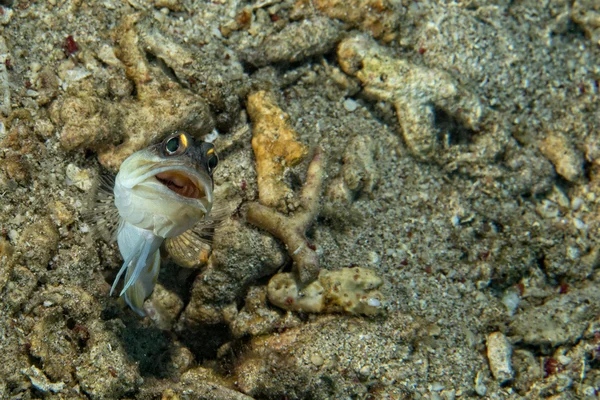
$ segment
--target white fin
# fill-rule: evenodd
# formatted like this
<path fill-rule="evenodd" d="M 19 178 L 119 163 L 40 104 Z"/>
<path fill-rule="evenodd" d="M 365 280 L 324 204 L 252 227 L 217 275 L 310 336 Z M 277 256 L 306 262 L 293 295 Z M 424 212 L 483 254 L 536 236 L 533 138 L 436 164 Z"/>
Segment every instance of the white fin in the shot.
<path fill-rule="evenodd" d="M 121 296 L 125 295 L 126 301 L 134 311 L 143 316 L 142 303 L 152 293 L 160 267 L 160 255 L 159 248 L 164 239 L 154 235 L 150 232 L 136 227 L 126 222 L 122 222 L 119 226 L 117 237 L 120 252 L 125 261 L 119 272 L 111 289 L 111 296 L 114 291 L 121 277 L 126 270 L 124 287 L 120 293 Z"/>
<path fill-rule="evenodd" d="M 124 297 L 128 305 L 139 315 L 143 317 L 145 313 L 143 309 L 143 303 L 151 294 L 156 284 L 160 268 L 160 250 L 157 250 L 154 254 L 152 261 L 147 267 L 145 267 L 133 284 L 128 287 L 124 294 Z M 130 278 L 126 275 L 125 279 L 126 281 Z"/>

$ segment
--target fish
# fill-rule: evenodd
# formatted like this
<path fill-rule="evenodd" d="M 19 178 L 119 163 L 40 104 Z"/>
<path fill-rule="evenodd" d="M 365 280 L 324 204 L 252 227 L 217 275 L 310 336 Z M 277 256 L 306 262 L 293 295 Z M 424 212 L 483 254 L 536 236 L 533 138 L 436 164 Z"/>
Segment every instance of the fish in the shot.
<path fill-rule="evenodd" d="M 210 244 L 210 234 L 222 216 L 213 212 L 214 194 L 213 174 L 220 160 L 212 143 L 197 141 L 186 132 L 173 132 L 161 142 L 150 146 L 133 154 L 123 161 L 114 180 L 102 178 L 96 193 L 91 217 L 102 236 L 110 236 L 109 241 L 116 241 L 124 261 L 113 283 L 110 294 L 114 293 L 124 274 L 124 284 L 119 293 L 133 311 L 142 317 L 146 315 L 143 306 L 144 301 L 150 296 L 157 282 L 161 261 L 161 246 L 165 243 L 171 249 L 181 249 L 189 254 L 190 250 L 199 251 L 203 245 Z"/>

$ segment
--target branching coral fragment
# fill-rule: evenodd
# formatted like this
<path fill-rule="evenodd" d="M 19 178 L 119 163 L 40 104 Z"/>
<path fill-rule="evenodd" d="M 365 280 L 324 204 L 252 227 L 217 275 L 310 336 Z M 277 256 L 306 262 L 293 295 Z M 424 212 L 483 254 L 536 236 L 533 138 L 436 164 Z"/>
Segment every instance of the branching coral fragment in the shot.
<path fill-rule="evenodd" d="M 257 203 L 251 203 L 248 208 L 247 218 L 249 222 L 258 227 L 267 231 L 284 242 L 293 261 L 301 282 L 309 282 L 315 279 L 319 271 L 319 260 L 313 246 L 305 236 L 306 232 L 316 218 L 320 210 L 319 197 L 321 192 L 324 175 L 325 159 L 320 148 L 318 148 L 314 157 L 309 166 L 305 183 L 300 196 L 301 208 L 290 216 L 285 216 L 273 209 Z"/>
<path fill-rule="evenodd" d="M 252 147 L 256 157 L 259 192 L 259 200 L 264 205 L 278 208 L 282 210 L 286 209 L 285 201 L 294 194 L 284 181 L 284 174 L 285 168 L 294 166 L 300 163 L 307 154 L 307 147 L 297 140 L 297 134 L 290 125 L 288 115 L 279 108 L 273 95 L 265 91 L 258 91 L 248 96 L 248 113 L 254 124 L 253 130 Z"/>

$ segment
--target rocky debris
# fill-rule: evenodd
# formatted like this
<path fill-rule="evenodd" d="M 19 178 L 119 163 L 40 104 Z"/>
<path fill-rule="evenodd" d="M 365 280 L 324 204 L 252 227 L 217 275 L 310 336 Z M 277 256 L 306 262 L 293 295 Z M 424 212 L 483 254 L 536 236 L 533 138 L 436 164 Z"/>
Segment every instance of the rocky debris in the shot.
<path fill-rule="evenodd" d="M 574 148 L 567 135 L 558 133 L 551 133 L 549 132 L 539 144 L 540 151 L 551 161 L 559 175 L 571 182 L 575 182 L 583 175 L 583 157 L 581 153 Z"/>
<path fill-rule="evenodd" d="M 7 47 L 5 38 L 1 36 L 0 41 L 0 108 L 0 112 L 5 116 L 11 115 L 12 110 L 12 106 L 10 90 L 10 86 L 9 77 L 7 69 L 7 61 L 11 58 Z M 7 11 L 12 14 L 12 9 Z"/>
<path fill-rule="evenodd" d="M 540 361 L 530 351 L 521 349 L 515 349 L 512 358 L 512 365 L 514 369 L 514 378 L 513 387 L 520 395 L 524 395 L 529 392 L 534 383 L 543 378 L 544 374 L 540 365 Z"/>
<path fill-rule="evenodd" d="M 77 97 L 65 97 L 58 100 L 53 106 L 57 112 L 52 115 L 54 115 L 53 122 L 58 125 L 62 125 L 61 136 L 61 145 L 67 150 L 71 150 L 83 147 L 88 148 L 95 148 L 100 145 L 105 146 L 108 144 L 116 143 L 121 139 L 117 135 L 118 131 L 116 128 L 121 125 L 121 120 L 120 109 L 109 102 L 96 97 L 89 96 L 81 98 Z"/>
<path fill-rule="evenodd" d="M 118 61 L 105 55 L 109 62 L 117 64 L 135 85 L 136 100 L 126 97 L 119 103 L 105 100 L 93 92 L 80 91 L 78 95 L 65 96 L 53 103 L 51 115 L 55 124 L 62 126 L 60 137 L 62 146 L 68 150 L 79 148 L 90 148 L 99 152 L 99 159 L 103 166 L 114 171 L 126 157 L 163 137 L 168 132 L 180 129 L 196 137 L 200 137 L 212 131 L 214 127 L 214 122 L 207 103 L 201 98 L 170 79 L 159 67 L 150 64 L 141 45 L 138 31 L 135 27 L 140 15 L 132 14 L 125 18 L 113 34 L 117 47 L 114 53 Z"/>
<path fill-rule="evenodd" d="M 502 384 L 513 378 L 514 372 L 511 365 L 512 347 L 505 335 L 500 332 L 495 332 L 488 335 L 487 340 L 487 355 L 492 374 L 497 381 Z"/>
<path fill-rule="evenodd" d="M 194 3 L 177 0 L 88 1 L 15 2 L 14 9 L 0 8 L 5 48 L 0 49 L 0 103 L 0 246 L 0 282 L 0 398 L 247 398 L 239 389 L 259 398 L 463 398 L 468 396 L 594 398 L 599 384 L 597 296 L 588 287 L 598 282 L 598 162 L 598 47 L 593 42 L 595 2 L 476 1 L 455 3 L 320 0 L 240 2 L 236 9 L 220 0 Z M 162 135 L 153 129 L 195 128 L 194 105 L 206 111 L 207 128 L 218 127 L 215 143 L 221 157 L 215 181 L 235 203 L 232 219 L 218 228 L 214 254 L 203 271 L 196 260 L 179 269 L 167 263 L 159 279 L 168 293 L 156 292 L 154 321 L 135 317 L 108 297 L 109 284 L 122 261 L 115 246 L 95 242 L 83 221 L 86 192 L 64 179 L 69 163 L 95 174 L 98 152 L 104 164 L 116 170 L 120 149 L 131 151 Z M 250 227 L 244 221 L 250 203 L 259 201 L 249 125 L 242 107 L 250 92 L 267 89 L 277 95 L 278 107 L 290 115 L 289 124 L 301 143 L 320 145 L 329 162 L 323 173 L 327 196 L 321 198 L 316 219 L 296 236 L 317 247 L 319 266 L 330 271 L 346 265 L 367 266 L 384 280 L 385 316 L 317 315 L 283 310 L 267 302 L 267 278 L 293 266 L 277 239 Z M 441 99 L 423 83 L 402 82 L 413 107 L 428 108 L 410 96 L 412 91 L 433 100 L 433 123 L 426 121 L 436 151 L 423 162 L 416 162 L 397 115 L 396 100 L 367 94 L 377 85 L 399 78 L 394 66 L 407 66 L 426 82 L 429 74 L 465 97 Z M 383 75 L 361 80 L 358 72 L 347 74 L 333 53 L 339 40 L 355 38 L 354 29 L 378 40 L 365 39 L 365 59 L 393 67 Z M 513 379 L 501 384 L 493 378 L 485 356 L 485 336 L 494 331 L 504 331 L 513 345 Z M 539 149 L 549 132 L 564 135 L 569 163 L 561 153 L 549 162 Z M 53 249 L 26 229 L 52 221 L 58 240 Z M 301 163 L 284 173 L 289 189 L 300 194 L 305 168 Z M 295 193 L 282 216 L 294 217 L 304 209 Z M 62 104 L 90 118 L 89 125 L 62 109 Z M 553 170 L 581 170 L 573 182 Z M 462 101 L 473 107 L 462 120 L 459 110 Z M 436 321 L 420 330 L 413 321 Z M 41 250 L 20 240 L 25 233 Z M 264 55 L 277 64 L 260 64 Z M 136 11 L 136 21 L 125 28 Z"/>
<path fill-rule="evenodd" d="M 0 177 L 2 175 L 10 181 L 23 185 L 31 182 L 32 160 L 35 155 L 44 155 L 47 150 L 35 133 L 35 128 L 36 122 L 33 114 L 29 111 L 21 108 L 13 111 L 3 122 L 4 134 L 0 136 L 0 146 L 3 150 L 3 156 L 0 160 Z"/>
<path fill-rule="evenodd" d="M 184 303 L 180 297 L 173 292 L 168 290 L 161 284 L 156 284 L 151 296 L 144 304 L 144 310 L 148 316 L 156 325 L 159 329 L 166 330 L 170 330 L 173 326 L 177 318 L 183 309 Z"/>
<path fill-rule="evenodd" d="M 237 220 L 228 220 L 215 231 L 212 253 L 206 267 L 195 279 L 191 291 L 191 297 L 179 319 L 177 329 L 182 330 L 195 327 L 201 324 L 213 324 L 222 323 L 225 319 L 224 311 L 238 300 L 244 297 L 245 290 L 249 284 L 262 277 L 271 275 L 286 262 L 285 256 L 274 238 L 253 229 Z"/>
<path fill-rule="evenodd" d="M 250 89 L 250 81 L 241 64 L 232 50 L 219 41 L 203 39 L 190 42 L 182 41 L 181 36 L 176 32 L 171 32 L 155 20 L 144 18 L 138 22 L 138 31 L 145 33 L 138 38 L 143 42 L 143 47 L 147 57 L 166 75 L 176 83 L 192 92 L 208 104 L 216 129 L 222 133 L 227 133 L 236 128 L 242 111 L 241 100 L 246 97 Z M 204 34 L 205 30 L 200 29 Z"/>
<path fill-rule="evenodd" d="M 584 30 L 586 35 L 593 45 L 597 45 L 600 46 L 600 5 L 593 0 L 576 0 L 572 5 L 570 15 L 573 21 L 579 25 Z"/>
<path fill-rule="evenodd" d="M 74 164 L 67 164 L 66 171 L 66 176 L 68 180 L 68 183 L 72 184 L 83 191 L 87 192 L 92 188 L 93 182 L 89 170 L 80 168 Z"/>
<path fill-rule="evenodd" d="M 241 400 L 252 400 L 252 398 L 241 393 L 235 389 L 231 381 L 224 379 L 215 373 L 213 369 L 200 366 L 192 369 L 182 374 L 180 379 L 176 382 L 170 380 L 157 382 L 153 385 L 145 385 L 140 388 L 140 396 L 144 398 L 160 398 L 164 400 L 201 399 L 204 400 L 218 400 L 222 399 Z"/>
<path fill-rule="evenodd" d="M 284 62 L 289 63 L 302 61 L 310 57 L 321 55 L 328 52 L 335 47 L 342 34 L 339 23 L 323 17 L 316 17 L 291 23 L 279 32 L 267 36 L 258 44 L 252 47 L 241 49 L 238 56 L 243 60 L 255 66 L 260 67 L 274 63 Z"/>
<path fill-rule="evenodd" d="M 256 336 L 268 334 L 276 330 L 288 329 L 294 327 L 300 326 L 301 322 L 297 317 L 290 313 L 283 313 L 269 306 L 267 300 L 267 288 L 263 286 L 254 286 L 249 289 L 243 307 L 238 313 L 231 317 L 230 324 L 233 336 L 238 338 L 247 335 Z"/>
<path fill-rule="evenodd" d="M 363 31 L 368 33 L 375 38 L 381 38 L 384 42 L 389 42 L 395 39 L 397 35 L 397 29 L 404 11 L 399 4 L 388 0 L 352 0 L 348 1 L 340 0 L 297 0 L 290 13 L 290 18 L 295 19 L 306 18 L 316 13 L 321 13 L 332 19 L 343 21 L 350 28 L 358 28 Z"/>
<path fill-rule="evenodd" d="M 244 307 L 236 314 L 231 326 L 233 337 L 241 337 L 247 334 L 254 336 L 263 334 L 267 334 L 274 330 L 274 326 L 281 318 L 280 313 L 267 307 L 267 298 L 266 287 L 250 287 L 244 303 Z"/>
<path fill-rule="evenodd" d="M 268 297 L 270 302 L 279 307 L 287 310 L 294 311 L 317 313 L 330 313 L 343 312 L 354 314 L 376 315 L 383 313 L 383 296 L 377 289 L 384 283 L 373 270 L 357 267 L 343 268 L 337 271 L 330 271 L 322 270 L 319 274 L 318 279 L 308 285 L 304 285 L 291 273 L 280 273 L 271 278 L 268 285 Z"/>
<path fill-rule="evenodd" d="M 528 345 L 537 346 L 550 346 L 555 347 L 563 344 L 574 343 L 581 338 L 587 327 L 589 319 L 600 311 L 600 296 L 594 284 L 586 284 L 580 287 L 573 287 L 566 293 L 551 298 L 542 305 L 532 307 L 519 313 L 509 325 L 510 329 L 509 334 L 512 340 L 518 340 Z"/>
<path fill-rule="evenodd" d="M 411 153 L 419 160 L 438 163 L 448 171 L 458 171 L 470 176 L 483 177 L 487 180 L 504 180 L 516 193 L 531 192 L 537 193 L 547 190 L 552 174 L 543 158 L 532 153 L 531 149 L 517 144 L 509 135 L 508 124 L 502 115 L 485 106 L 475 94 L 461 85 L 450 73 L 412 63 L 407 59 L 394 57 L 392 52 L 365 36 L 357 35 L 343 40 L 338 46 L 337 53 L 341 68 L 345 73 L 358 79 L 363 87 L 361 94 L 374 101 L 382 101 L 393 105 L 404 140 Z M 502 164 L 496 163 L 499 158 L 504 159 Z"/>
<path fill-rule="evenodd" d="M 370 137 L 366 136 L 360 136 L 351 140 L 346 147 L 343 157 L 343 164 L 340 176 L 332 179 L 326 191 L 327 196 L 331 202 L 339 202 L 343 208 L 352 203 L 362 192 L 367 195 L 372 194 L 378 179 L 378 175 L 377 166 L 374 158 L 376 155 L 376 145 Z"/>
<path fill-rule="evenodd" d="M 38 390 L 43 393 L 47 393 L 51 392 L 56 393 L 62 391 L 65 386 L 64 382 L 51 383 L 42 371 L 34 366 L 32 366 L 28 369 L 24 369 L 22 372 L 28 376 L 31 381 L 32 385 Z"/>
<path fill-rule="evenodd" d="M 7 297 L 5 303 L 10 313 L 17 313 L 30 297 L 36 288 L 38 281 L 36 275 L 24 266 L 18 265 L 11 266 L 11 264 L 5 265 L 6 267 L 10 267 L 10 275 L 4 289 Z"/>
<path fill-rule="evenodd" d="M 119 397 L 132 390 L 135 385 L 139 384 L 139 376 L 136 367 L 128 360 L 117 333 L 123 327 L 106 325 L 100 319 L 100 308 L 96 300 L 81 288 L 62 285 L 64 286 L 48 287 L 41 291 L 35 293 L 27 303 L 24 314 L 36 319 L 27 338 L 29 355 L 41 363 L 40 371 L 51 381 L 65 385 L 63 390 L 69 390 L 76 381 L 83 391 L 93 398 L 112 398 Z M 39 382 L 43 383 L 43 377 L 36 376 Z"/>
<path fill-rule="evenodd" d="M 29 225 L 24 228 L 16 247 L 17 251 L 27 260 L 27 265 L 29 269 L 39 274 L 43 274 L 47 269 L 51 258 L 58 248 L 59 240 L 59 234 L 55 225 L 50 218 L 42 218 L 39 221 Z"/>
<path fill-rule="evenodd" d="M 273 93 L 258 91 L 249 95 L 247 101 L 248 113 L 253 123 L 252 136 L 252 147 L 255 155 L 259 196 L 259 202 L 265 206 L 276 208 L 283 211 L 287 211 L 287 204 L 293 196 L 293 190 L 285 183 L 285 171 L 303 161 L 307 154 L 308 150 L 306 146 L 298 140 L 297 134 L 291 126 L 288 115 L 278 107 Z"/>
<path fill-rule="evenodd" d="M 183 1 L 181 0 L 155 0 L 154 3 L 154 7 L 159 8 L 159 9 L 166 8 L 171 11 L 178 12 L 182 11 L 184 10 Z"/>
<path fill-rule="evenodd" d="M 0 292 L 3 290 L 8 280 L 13 267 L 13 248 L 9 241 L 5 240 L 4 238 L 0 237 L 0 262 L 3 266 L 0 270 Z"/>
<path fill-rule="evenodd" d="M 125 327 L 116 325 L 107 328 L 99 321 L 92 321 L 89 326 L 90 334 L 90 339 L 85 352 L 78 359 L 78 367 L 75 374 L 82 391 L 94 398 L 118 398 L 134 391 L 142 382 L 137 367 L 128 357 L 123 346 L 116 333 Z"/>
<path fill-rule="evenodd" d="M 253 338 L 248 345 L 248 349 L 240 359 L 235 369 L 235 375 L 238 387 L 243 393 L 255 397 L 276 397 L 284 395 L 294 398 L 304 398 L 310 395 L 319 398 L 326 398 L 334 390 L 347 396 L 358 396 L 367 392 L 367 378 L 376 380 L 383 385 L 391 380 L 386 374 L 386 367 L 393 368 L 390 364 L 399 365 L 394 359 L 411 356 L 401 355 L 403 346 L 409 342 L 417 326 L 409 317 L 393 316 L 404 328 L 392 331 L 382 328 L 379 322 L 356 319 L 340 319 L 336 317 L 322 317 L 296 328 L 289 329 L 281 334 Z M 368 348 L 370 352 L 378 352 L 382 357 L 375 366 L 359 354 Z M 400 374 L 408 372 L 402 367 L 395 367 L 396 372 Z M 336 382 L 336 389 L 331 388 L 331 382 Z M 347 379 L 348 374 L 356 379 Z M 339 359 L 347 360 L 340 364 Z"/>
<path fill-rule="evenodd" d="M 75 362 L 78 356 L 78 333 L 74 331 L 72 335 L 67 335 L 63 332 L 68 332 L 67 319 L 63 317 L 61 309 L 50 306 L 52 310 L 44 313 L 45 315 L 37 322 L 28 338 L 31 344 L 29 352 L 31 355 L 41 360 L 45 374 L 53 381 L 69 383 L 73 381 L 75 370 Z M 72 328 L 76 324 L 72 322 Z"/>
<path fill-rule="evenodd" d="M 473 162 L 492 159 L 504 149 L 508 141 L 507 133 L 499 121 L 494 122 L 494 115 L 485 109 L 478 98 L 457 83 L 448 73 L 412 64 L 403 59 L 392 57 L 389 51 L 375 44 L 372 40 L 364 36 L 355 36 L 341 41 L 337 52 L 340 64 L 344 72 L 359 79 L 363 86 L 363 93 L 374 100 L 390 102 L 394 105 L 406 144 L 413 154 L 421 160 L 434 160 L 445 159 L 445 162 Z M 456 123 L 460 126 L 440 132 L 439 125 Z M 450 143 L 458 144 L 461 150 L 447 148 Z M 447 135 L 441 142 L 438 138 Z"/>
<path fill-rule="evenodd" d="M 578 240 L 576 234 L 572 234 L 564 238 L 564 242 L 556 244 L 544 250 L 544 268 L 549 277 L 556 279 L 557 278 L 567 281 L 576 280 L 582 280 L 592 275 L 594 270 L 600 263 L 598 259 L 598 253 L 593 249 L 589 248 L 589 244 Z M 578 231 L 574 224 L 569 227 L 572 231 Z"/>

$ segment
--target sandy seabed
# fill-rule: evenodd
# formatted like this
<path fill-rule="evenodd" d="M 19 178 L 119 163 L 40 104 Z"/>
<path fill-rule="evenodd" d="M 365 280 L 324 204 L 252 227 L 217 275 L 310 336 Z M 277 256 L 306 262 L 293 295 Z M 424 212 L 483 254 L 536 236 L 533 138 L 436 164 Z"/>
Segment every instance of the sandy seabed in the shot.
<path fill-rule="evenodd" d="M 0 17 L 0 399 L 116 399 L 315 399 L 596 398 L 600 390 L 600 114 L 600 5 L 595 0 L 549 1 L 263 0 L 259 1 L 127 0 L 1 0 Z M 115 173 L 124 159 L 178 129 L 200 139 L 213 138 L 221 159 L 214 176 L 218 202 L 231 211 L 214 232 L 212 249 L 191 260 L 166 253 L 156 289 L 145 305 L 149 317 L 140 318 L 108 291 L 122 262 L 116 243 L 105 242 L 86 218 L 99 175 Z"/>

